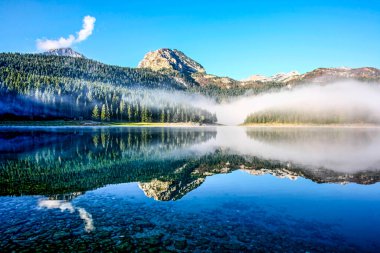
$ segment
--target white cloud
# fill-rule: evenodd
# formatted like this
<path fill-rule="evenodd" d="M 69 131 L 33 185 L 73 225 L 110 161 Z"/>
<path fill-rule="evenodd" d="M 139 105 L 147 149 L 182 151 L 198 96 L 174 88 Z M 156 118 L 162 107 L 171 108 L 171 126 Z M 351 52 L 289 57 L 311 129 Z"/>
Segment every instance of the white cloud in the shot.
<path fill-rule="evenodd" d="M 94 17 L 90 16 L 85 16 L 83 19 L 83 24 L 82 29 L 78 32 L 77 33 L 77 37 L 73 36 L 75 35 L 70 35 L 66 38 L 62 37 L 56 40 L 42 39 L 37 39 L 37 48 L 42 51 L 45 51 L 54 49 L 71 47 L 72 45 L 83 41 L 87 39 L 92 33 L 94 28 L 94 24 L 96 20 Z"/>
<path fill-rule="evenodd" d="M 92 33 L 94 28 L 94 24 L 96 20 L 94 17 L 90 16 L 85 16 L 83 20 L 83 29 L 78 32 L 78 36 L 76 40 L 76 42 L 80 42 L 86 40 Z"/>

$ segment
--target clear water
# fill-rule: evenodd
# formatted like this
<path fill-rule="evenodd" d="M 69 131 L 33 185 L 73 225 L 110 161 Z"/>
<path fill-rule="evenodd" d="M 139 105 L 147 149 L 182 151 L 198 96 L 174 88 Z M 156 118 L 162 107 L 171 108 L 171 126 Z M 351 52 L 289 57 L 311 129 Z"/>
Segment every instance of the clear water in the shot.
<path fill-rule="evenodd" d="M 380 252 L 380 216 L 380 130 L 352 128 L 260 128 L 219 127 L 215 128 L 0 128 L 0 251 L 97 252 L 101 251 L 192 252 Z"/>

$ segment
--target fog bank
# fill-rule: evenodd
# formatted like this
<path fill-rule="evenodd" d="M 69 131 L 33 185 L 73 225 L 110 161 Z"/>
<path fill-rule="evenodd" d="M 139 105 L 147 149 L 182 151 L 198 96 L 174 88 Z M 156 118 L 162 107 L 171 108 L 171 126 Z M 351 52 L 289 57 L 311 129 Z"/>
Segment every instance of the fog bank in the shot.
<path fill-rule="evenodd" d="M 329 113 L 340 114 L 350 118 L 354 118 L 360 114 L 364 114 L 375 121 L 380 122 L 380 85 L 354 81 L 345 81 L 324 85 L 317 84 L 309 85 L 305 85 L 288 90 L 268 93 L 259 95 L 243 96 L 235 99 L 229 103 L 225 103 L 220 105 L 215 104 L 210 106 L 210 111 L 216 112 L 219 123 L 229 125 L 235 125 L 243 123 L 246 117 L 252 113 L 272 110 L 279 111 L 294 111 L 298 113 L 328 115 Z"/>

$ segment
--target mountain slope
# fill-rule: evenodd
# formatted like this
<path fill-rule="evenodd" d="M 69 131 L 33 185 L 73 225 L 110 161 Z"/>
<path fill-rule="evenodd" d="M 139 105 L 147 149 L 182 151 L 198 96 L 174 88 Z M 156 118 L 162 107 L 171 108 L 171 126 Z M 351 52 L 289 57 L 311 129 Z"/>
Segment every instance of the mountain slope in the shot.
<path fill-rule="evenodd" d="M 190 85 L 180 74 L 167 75 L 144 69 L 125 68 L 103 64 L 95 61 L 83 58 L 26 54 L 0 54 L 0 98 L 0 120 L 43 120 L 58 119 L 136 122 L 190 122 L 211 123 L 216 122 L 216 117 L 207 111 L 189 103 L 184 103 L 171 98 L 166 92 L 176 92 L 185 91 L 186 87 Z M 157 89 L 164 93 L 157 97 Z"/>
<path fill-rule="evenodd" d="M 71 78 L 77 78 L 85 81 L 111 83 L 118 86 L 127 87 L 152 88 L 165 88 L 182 90 L 187 87 L 182 82 L 177 81 L 175 77 L 181 77 L 181 74 L 171 76 L 155 72 L 148 69 L 140 69 L 114 66 L 101 63 L 90 59 L 75 57 L 64 57 L 52 55 L 30 54 L 24 54 L 0 53 L 0 68 L 6 68 L 15 71 L 19 71 L 25 74 L 30 74 L 42 76 L 51 76 Z"/>

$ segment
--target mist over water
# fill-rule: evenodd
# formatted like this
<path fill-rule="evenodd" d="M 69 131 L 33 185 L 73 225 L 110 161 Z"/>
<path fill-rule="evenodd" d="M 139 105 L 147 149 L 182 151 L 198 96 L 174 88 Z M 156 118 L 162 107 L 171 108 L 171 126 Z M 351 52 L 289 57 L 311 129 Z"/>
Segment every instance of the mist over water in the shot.
<path fill-rule="evenodd" d="M 322 85 L 315 84 L 302 86 L 291 89 L 257 95 L 239 97 L 228 103 L 210 105 L 210 110 L 216 113 L 219 123 L 227 125 L 235 125 L 243 123 L 246 117 L 252 113 L 266 111 L 295 112 L 308 115 L 309 114 L 322 115 L 326 117 L 330 114 L 341 115 L 348 119 L 354 119 L 358 117 L 369 119 L 373 122 L 362 122 L 367 123 L 380 122 L 380 86 L 377 84 L 372 84 L 356 81 L 345 81 L 330 84 Z"/>

